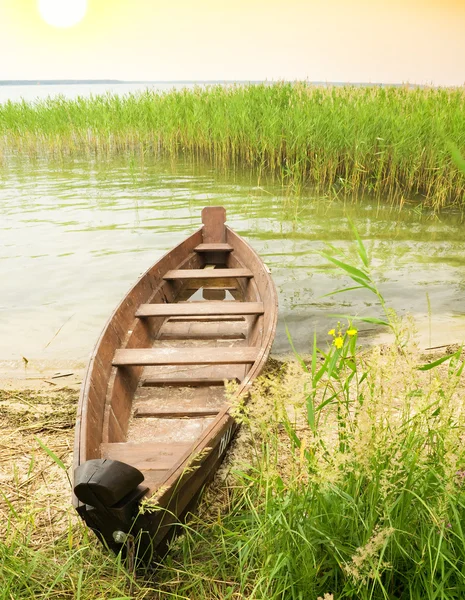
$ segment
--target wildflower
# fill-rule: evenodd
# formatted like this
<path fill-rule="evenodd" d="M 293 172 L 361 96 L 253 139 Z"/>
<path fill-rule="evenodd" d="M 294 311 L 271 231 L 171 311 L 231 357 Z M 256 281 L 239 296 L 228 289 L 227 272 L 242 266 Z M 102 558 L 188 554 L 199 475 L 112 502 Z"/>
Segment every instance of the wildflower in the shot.
<path fill-rule="evenodd" d="M 343 344 L 343 338 L 339 336 L 335 338 L 333 344 L 334 342 L 335 347 L 338 349 L 342 348 Z"/>
<path fill-rule="evenodd" d="M 335 336 L 335 329 L 332 329 L 328 331 L 328 335 L 329 335 Z"/>
<path fill-rule="evenodd" d="M 355 328 L 351 328 L 346 331 L 346 335 L 353 336 L 357 334 L 357 330 Z"/>

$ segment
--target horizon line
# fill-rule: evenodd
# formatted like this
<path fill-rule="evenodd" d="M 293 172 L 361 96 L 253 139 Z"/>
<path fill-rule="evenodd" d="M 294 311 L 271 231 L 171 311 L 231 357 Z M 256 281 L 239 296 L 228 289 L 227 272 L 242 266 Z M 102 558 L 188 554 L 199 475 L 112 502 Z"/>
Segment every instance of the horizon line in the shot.
<path fill-rule="evenodd" d="M 461 86 L 439 86 L 431 84 L 421 84 L 405 82 L 362 82 L 340 81 L 311 81 L 307 79 L 279 79 L 275 80 L 265 79 L 207 79 L 203 80 L 199 79 L 167 80 L 130 80 L 108 79 L 4 79 L 0 79 L 0 86 L 45 85 L 64 85 L 87 84 L 95 85 L 100 84 L 113 84 L 117 85 L 132 84 L 216 84 L 238 83 L 240 84 L 249 83 L 306 83 L 310 85 L 335 85 L 340 86 L 344 85 L 367 86 L 399 86 L 422 87 L 463 87 Z"/>

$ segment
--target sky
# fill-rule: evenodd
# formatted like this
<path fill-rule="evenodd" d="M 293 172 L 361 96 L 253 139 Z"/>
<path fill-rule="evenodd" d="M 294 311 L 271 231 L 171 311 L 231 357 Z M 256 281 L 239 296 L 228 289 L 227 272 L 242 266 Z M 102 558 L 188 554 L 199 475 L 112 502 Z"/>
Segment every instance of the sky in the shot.
<path fill-rule="evenodd" d="M 0 0 L 0 79 L 118 79 L 134 81 L 270 80 L 301 80 L 333 82 L 410 83 L 440 85 L 463 85 L 465 81 L 465 0 L 115 0 Z M 81 17 L 79 23 L 65 27 L 58 24 Z"/>

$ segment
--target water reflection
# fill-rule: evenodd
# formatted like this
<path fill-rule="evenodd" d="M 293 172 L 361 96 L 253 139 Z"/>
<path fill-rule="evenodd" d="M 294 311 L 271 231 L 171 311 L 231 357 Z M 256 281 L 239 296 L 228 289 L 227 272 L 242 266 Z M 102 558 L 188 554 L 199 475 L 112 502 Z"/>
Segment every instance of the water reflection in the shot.
<path fill-rule="evenodd" d="M 323 339 L 336 320 L 334 313 L 378 316 L 378 309 L 372 295 L 358 292 L 327 296 L 349 282 L 318 254 L 328 243 L 345 250 L 355 262 L 356 257 L 346 216 L 351 216 L 367 246 L 381 290 L 395 310 L 414 314 L 429 339 L 428 298 L 433 312 L 430 345 L 465 339 L 464 301 L 462 295 L 465 279 L 464 233 L 459 214 L 436 218 L 407 207 L 400 211 L 368 202 L 355 205 L 303 197 L 296 206 L 279 188 L 267 184 L 257 188 L 246 175 L 223 176 L 213 170 L 163 162 L 139 165 L 135 160 L 119 159 L 103 163 L 79 161 L 51 165 L 40 161 L 7 165 L 0 174 L 0 360 L 18 357 L 81 360 L 86 358 L 109 314 L 137 277 L 165 252 L 200 225 L 200 209 L 209 203 L 226 205 L 229 224 L 252 244 L 271 269 L 279 292 L 280 319 L 274 353 L 288 353 L 289 347 L 285 332 L 286 323 L 299 350 L 308 351 L 315 329 Z M 373 334 L 373 326 L 366 326 L 369 335 Z"/>

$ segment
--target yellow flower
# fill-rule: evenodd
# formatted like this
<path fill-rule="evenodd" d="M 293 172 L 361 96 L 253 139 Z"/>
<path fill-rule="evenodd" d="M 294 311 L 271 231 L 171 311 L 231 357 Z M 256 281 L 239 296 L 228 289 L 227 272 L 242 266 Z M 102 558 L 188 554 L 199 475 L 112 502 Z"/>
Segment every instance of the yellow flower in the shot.
<path fill-rule="evenodd" d="M 328 335 L 329 335 L 335 336 L 335 329 L 332 329 L 328 331 Z"/>
<path fill-rule="evenodd" d="M 355 328 L 351 328 L 346 331 L 346 334 L 350 336 L 353 336 L 357 334 L 357 330 Z"/>
<path fill-rule="evenodd" d="M 342 348 L 343 344 L 343 338 L 341 337 L 336 337 L 333 342 L 336 348 L 338 349 Z"/>

